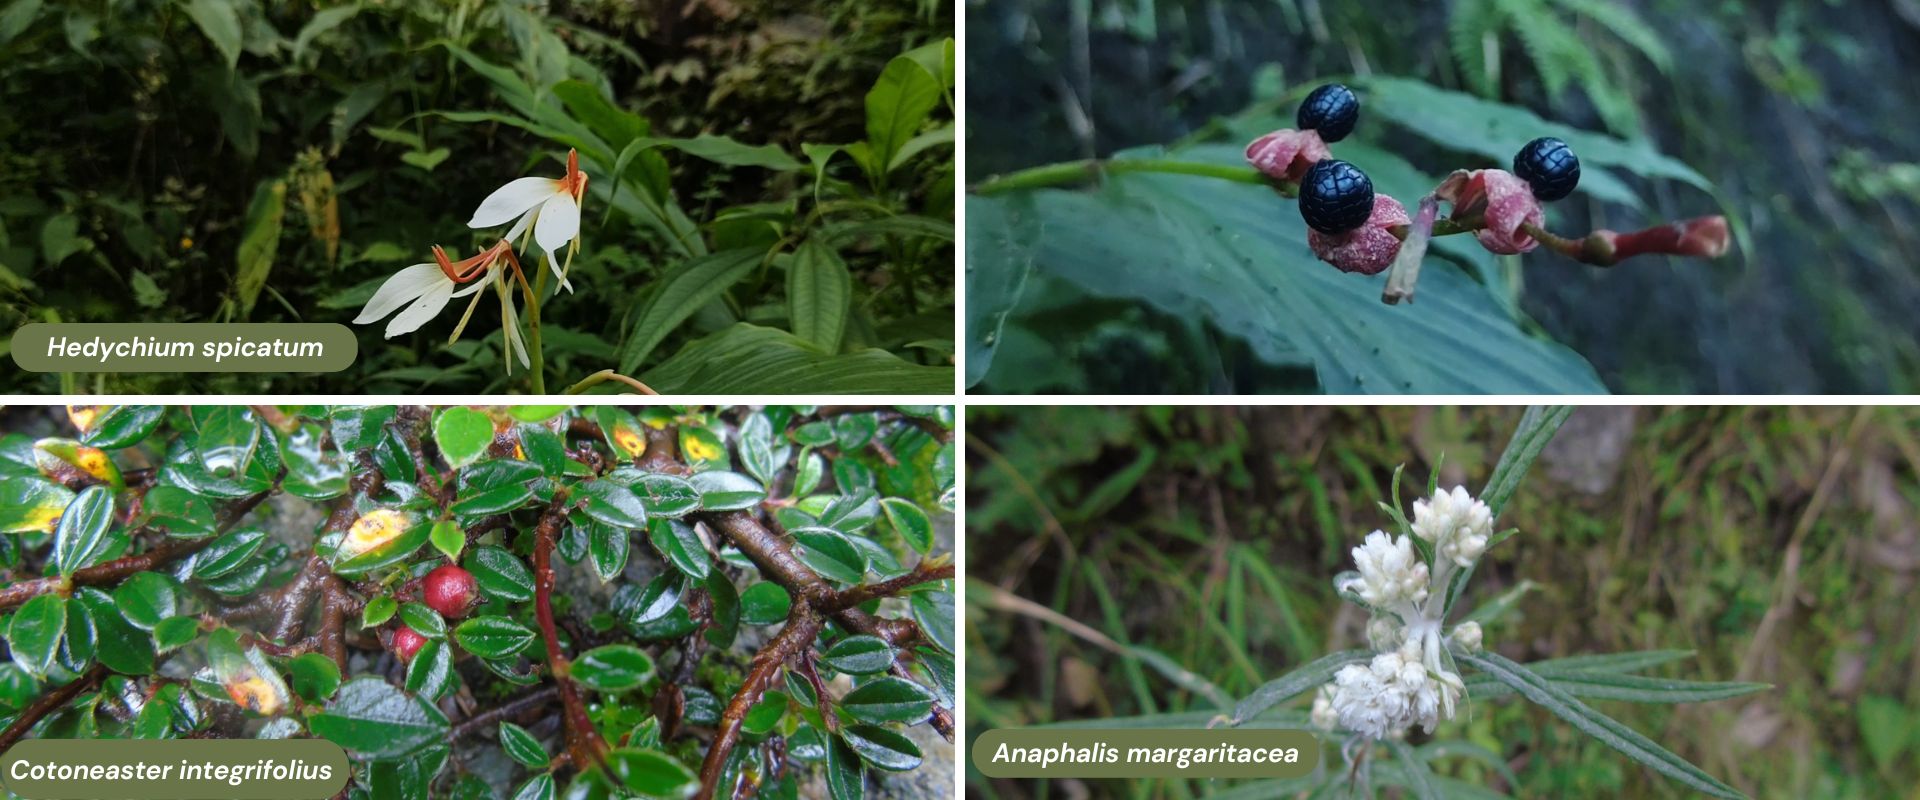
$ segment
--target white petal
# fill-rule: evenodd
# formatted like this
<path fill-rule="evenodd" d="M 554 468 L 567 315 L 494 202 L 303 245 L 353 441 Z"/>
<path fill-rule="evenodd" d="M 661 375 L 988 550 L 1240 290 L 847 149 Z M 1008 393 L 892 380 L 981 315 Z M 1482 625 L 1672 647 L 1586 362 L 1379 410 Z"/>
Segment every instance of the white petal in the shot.
<path fill-rule="evenodd" d="M 429 287 L 413 304 L 390 320 L 385 333 L 386 338 L 392 338 L 400 334 L 414 331 L 438 314 L 448 303 L 455 285 L 451 280 L 444 280 L 440 283 Z"/>
<path fill-rule="evenodd" d="M 354 320 L 354 324 L 365 324 L 381 319 L 425 292 L 437 281 L 451 282 L 436 264 L 417 264 L 401 270 L 385 281 Z"/>
<path fill-rule="evenodd" d="M 578 235 L 580 224 L 580 209 L 569 194 L 557 194 L 542 205 L 535 226 L 535 241 L 548 253 L 550 258 Z"/>
<path fill-rule="evenodd" d="M 469 222 L 470 228 L 484 228 L 502 224 L 556 195 L 561 194 L 558 181 L 548 178 L 528 177 L 514 180 L 497 189 L 484 200 Z"/>
<path fill-rule="evenodd" d="M 537 205 L 518 217 L 503 238 L 510 242 L 516 242 L 520 240 L 521 235 L 527 231 L 533 224 L 541 206 Z"/>

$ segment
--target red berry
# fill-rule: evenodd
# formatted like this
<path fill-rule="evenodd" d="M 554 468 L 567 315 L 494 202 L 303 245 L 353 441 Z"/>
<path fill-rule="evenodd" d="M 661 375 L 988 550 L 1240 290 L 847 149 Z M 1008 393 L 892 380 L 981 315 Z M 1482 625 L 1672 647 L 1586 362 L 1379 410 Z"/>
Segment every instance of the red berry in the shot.
<path fill-rule="evenodd" d="M 437 567 L 427 575 L 424 581 L 423 600 L 426 605 L 447 618 L 458 618 L 465 615 L 478 602 L 477 583 L 472 574 L 463 568 L 450 564 Z"/>
<path fill-rule="evenodd" d="M 404 663 L 410 662 L 417 652 L 428 641 L 423 635 L 402 624 L 395 629 L 391 642 L 391 648 L 400 661 Z"/>

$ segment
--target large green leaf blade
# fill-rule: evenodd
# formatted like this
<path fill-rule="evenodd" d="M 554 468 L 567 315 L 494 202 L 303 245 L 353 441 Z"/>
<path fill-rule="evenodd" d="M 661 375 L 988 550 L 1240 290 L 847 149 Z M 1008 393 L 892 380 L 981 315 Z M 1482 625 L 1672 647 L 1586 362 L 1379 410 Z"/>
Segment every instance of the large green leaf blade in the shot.
<path fill-rule="evenodd" d="M 838 351 L 852 301 L 852 279 L 846 264 L 832 249 L 815 240 L 809 240 L 798 248 L 789 267 L 787 279 L 788 307 L 792 332 L 826 354 Z"/>
<path fill-rule="evenodd" d="M 1664 775 L 1701 792 L 1720 798 L 1744 798 L 1745 795 L 1632 729 L 1591 708 L 1521 665 L 1490 651 L 1479 654 L 1455 654 L 1459 660 L 1489 675 L 1603 743 Z"/>
<path fill-rule="evenodd" d="M 951 394 L 953 390 L 953 368 L 913 364 L 877 347 L 833 355 L 823 353 L 785 331 L 740 323 L 691 343 L 643 376 L 644 383 L 663 393 L 842 394 Z"/>
<path fill-rule="evenodd" d="M 673 268 L 660 282 L 659 288 L 651 294 L 637 316 L 634 327 L 622 351 L 620 372 L 627 374 L 634 372 L 653 350 L 674 328 L 753 270 L 765 255 L 765 251 L 757 248 L 739 248 L 689 260 Z"/>

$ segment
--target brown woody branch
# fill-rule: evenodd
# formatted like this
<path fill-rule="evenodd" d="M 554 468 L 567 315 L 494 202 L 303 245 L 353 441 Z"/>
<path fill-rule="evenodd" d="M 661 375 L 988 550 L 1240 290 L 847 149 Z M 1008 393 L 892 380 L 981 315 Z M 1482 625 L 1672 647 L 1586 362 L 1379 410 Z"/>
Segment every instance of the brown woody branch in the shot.
<path fill-rule="evenodd" d="M 745 717 L 749 710 L 761 700 L 788 660 L 808 649 L 824 627 L 826 620 L 806 602 L 793 605 L 786 626 L 754 656 L 741 687 L 734 695 L 724 710 L 700 771 L 701 783 L 700 798 L 714 797 L 728 757 L 739 741 Z"/>
<path fill-rule="evenodd" d="M 106 667 L 96 664 L 78 678 L 44 695 L 21 712 L 12 725 L 0 732 L 0 752 L 4 752 L 23 737 L 31 728 L 47 715 L 98 684 L 107 674 Z"/>
<path fill-rule="evenodd" d="M 553 499 L 536 525 L 533 551 L 536 615 L 548 656 L 550 671 L 565 710 L 568 752 L 574 764 L 583 769 L 603 762 L 608 746 L 592 723 L 588 715 L 578 687 L 570 677 L 570 662 L 560 646 L 552 604 L 555 575 L 552 563 L 552 556 L 561 527 L 568 513 L 566 488 L 557 488 Z"/>

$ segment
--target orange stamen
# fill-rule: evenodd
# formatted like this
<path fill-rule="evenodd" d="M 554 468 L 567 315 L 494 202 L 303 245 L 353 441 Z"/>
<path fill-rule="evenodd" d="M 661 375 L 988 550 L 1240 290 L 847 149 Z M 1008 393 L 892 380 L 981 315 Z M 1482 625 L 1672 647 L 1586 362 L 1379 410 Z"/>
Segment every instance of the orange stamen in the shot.
<path fill-rule="evenodd" d="M 476 279 L 501 258 L 502 254 L 512 256 L 510 242 L 504 239 L 495 245 L 486 249 L 467 259 L 452 263 L 442 247 L 436 245 L 432 248 L 436 260 L 443 272 L 456 283 L 465 283 Z"/>
<path fill-rule="evenodd" d="M 562 189 L 571 195 L 577 203 L 581 201 L 587 185 L 588 176 L 579 169 L 577 150 L 569 149 L 567 174 L 561 181 Z"/>

